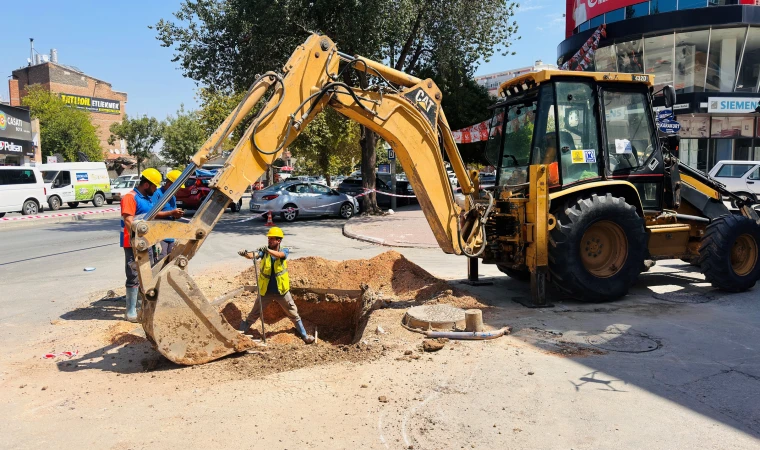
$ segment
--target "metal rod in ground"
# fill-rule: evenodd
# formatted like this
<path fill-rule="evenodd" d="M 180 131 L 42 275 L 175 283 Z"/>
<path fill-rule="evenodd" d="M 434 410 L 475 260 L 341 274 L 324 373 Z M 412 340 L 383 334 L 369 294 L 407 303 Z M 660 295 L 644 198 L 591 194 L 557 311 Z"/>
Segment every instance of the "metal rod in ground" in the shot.
<path fill-rule="evenodd" d="M 257 280 L 256 293 L 257 291 L 257 300 L 259 305 L 260 313 L 261 329 L 262 339 L 265 345 L 266 343 L 265 326 L 264 322 L 263 311 L 263 303 L 260 291 L 260 286 L 259 284 L 257 260 L 256 258 L 257 254 L 254 253 L 253 263 L 255 275 L 255 279 Z"/>

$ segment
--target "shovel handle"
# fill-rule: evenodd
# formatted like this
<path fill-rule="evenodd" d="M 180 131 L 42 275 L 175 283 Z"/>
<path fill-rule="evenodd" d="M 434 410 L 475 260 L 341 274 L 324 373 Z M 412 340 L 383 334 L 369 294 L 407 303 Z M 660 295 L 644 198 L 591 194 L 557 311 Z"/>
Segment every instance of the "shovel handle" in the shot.
<path fill-rule="evenodd" d="M 259 304 L 260 314 L 261 328 L 262 340 L 266 345 L 266 341 L 265 328 L 263 314 L 263 303 L 260 291 L 260 286 L 258 280 L 258 269 L 256 257 L 254 253 L 253 264 L 254 270 L 257 283 L 256 289 L 257 295 L 257 300 Z"/>

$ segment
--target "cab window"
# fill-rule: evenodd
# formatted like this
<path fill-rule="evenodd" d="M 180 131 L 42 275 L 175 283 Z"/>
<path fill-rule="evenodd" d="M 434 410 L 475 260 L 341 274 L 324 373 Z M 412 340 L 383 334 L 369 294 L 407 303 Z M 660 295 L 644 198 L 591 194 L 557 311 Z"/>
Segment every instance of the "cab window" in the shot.
<path fill-rule="evenodd" d="M 653 126 L 648 114 L 647 101 L 646 95 L 642 92 L 620 92 L 605 90 L 602 97 L 603 98 L 609 167 L 612 173 L 623 171 L 631 171 L 645 166 L 655 149 Z"/>
<path fill-rule="evenodd" d="M 582 82 L 558 82 L 556 86 L 557 110 L 557 139 L 560 152 L 562 183 L 566 185 L 580 181 L 599 177 L 599 145 L 596 114 L 594 112 L 595 105 L 593 88 L 590 84 Z"/>
<path fill-rule="evenodd" d="M 527 183 L 528 166 L 530 162 L 531 143 L 533 138 L 535 115 L 537 100 L 529 100 L 524 103 L 514 104 L 507 107 L 505 117 L 505 122 L 503 126 L 504 138 L 504 144 L 498 178 L 500 186 L 512 186 Z"/>

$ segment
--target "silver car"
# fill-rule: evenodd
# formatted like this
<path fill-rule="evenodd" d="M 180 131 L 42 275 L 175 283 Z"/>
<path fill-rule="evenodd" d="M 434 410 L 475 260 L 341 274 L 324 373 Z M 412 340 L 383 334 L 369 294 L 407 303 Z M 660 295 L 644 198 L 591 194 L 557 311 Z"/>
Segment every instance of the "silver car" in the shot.
<path fill-rule="evenodd" d="M 289 222 L 294 221 L 297 217 L 335 215 L 348 219 L 359 212 L 359 206 L 357 200 L 352 196 L 341 193 L 322 184 L 304 182 L 297 180 L 275 184 L 262 190 L 253 191 L 249 206 L 252 213 L 270 211 L 274 214 L 279 214 L 282 219 Z"/>

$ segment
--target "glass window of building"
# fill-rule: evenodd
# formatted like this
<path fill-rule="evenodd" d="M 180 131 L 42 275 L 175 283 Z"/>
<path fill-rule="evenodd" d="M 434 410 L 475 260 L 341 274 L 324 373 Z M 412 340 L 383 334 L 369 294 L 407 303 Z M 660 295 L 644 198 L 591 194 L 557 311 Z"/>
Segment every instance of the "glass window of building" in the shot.
<path fill-rule="evenodd" d="M 629 19 L 633 18 L 642 17 L 649 15 L 649 2 L 644 2 L 625 7 L 625 19 Z"/>
<path fill-rule="evenodd" d="M 674 42 L 674 34 L 670 33 L 665 35 L 646 38 L 644 41 L 644 47 L 645 63 L 644 68 L 646 73 L 655 75 L 655 91 L 660 90 L 663 86 L 673 84 L 673 79 L 674 69 L 673 64 Z"/>
<path fill-rule="evenodd" d="M 643 40 L 634 40 L 616 44 L 617 63 L 618 71 L 624 73 L 644 73 L 643 60 Z"/>
<path fill-rule="evenodd" d="M 617 72 L 617 57 L 615 48 L 615 44 L 610 46 L 596 49 L 594 56 L 595 70 L 605 72 Z"/>
<path fill-rule="evenodd" d="M 691 138 L 709 138 L 710 117 L 706 116 L 688 117 L 690 116 L 678 116 L 676 120 L 680 123 L 681 127 L 678 133 L 682 139 Z"/>
<path fill-rule="evenodd" d="M 732 159 L 732 154 L 734 139 L 711 139 L 710 141 L 708 157 L 708 163 L 706 171 L 708 171 L 714 167 L 718 161 L 728 160 Z"/>
<path fill-rule="evenodd" d="M 678 10 L 707 7 L 707 0 L 678 0 Z"/>
<path fill-rule="evenodd" d="M 727 29 L 713 29 L 711 34 L 705 91 L 712 92 L 733 92 L 739 60 L 745 36 L 746 28 L 729 28 Z"/>
<path fill-rule="evenodd" d="M 590 28 L 590 24 L 589 21 L 586 21 L 579 26 L 579 32 L 582 32 L 587 30 Z"/>
<path fill-rule="evenodd" d="M 590 28 L 594 29 L 598 27 L 604 23 L 604 14 L 602 14 L 598 16 L 593 18 L 589 21 L 590 25 Z"/>
<path fill-rule="evenodd" d="M 737 92 L 755 92 L 760 72 L 760 28 L 750 28 L 748 34 L 740 69 L 737 76 L 736 89 Z"/>
<path fill-rule="evenodd" d="M 655 14 L 667 12 L 676 10 L 678 2 L 677 0 L 650 0 L 650 9 L 649 7 L 650 14 Z"/>
<path fill-rule="evenodd" d="M 674 59 L 675 77 L 674 87 L 678 93 L 704 92 L 704 86 L 709 40 L 709 30 L 702 30 L 693 32 L 677 33 L 675 37 L 675 55 Z"/>
<path fill-rule="evenodd" d="M 625 15 L 626 7 L 621 8 L 605 13 L 605 23 L 612 23 L 623 20 L 625 19 Z"/>
<path fill-rule="evenodd" d="M 707 155 L 708 139 L 684 139 L 680 141 L 679 152 L 679 158 L 683 163 L 692 168 L 705 172 L 707 172 Z"/>
<path fill-rule="evenodd" d="M 734 153 L 732 158 L 736 160 L 749 160 L 752 152 L 752 139 L 736 139 L 734 147 Z"/>

